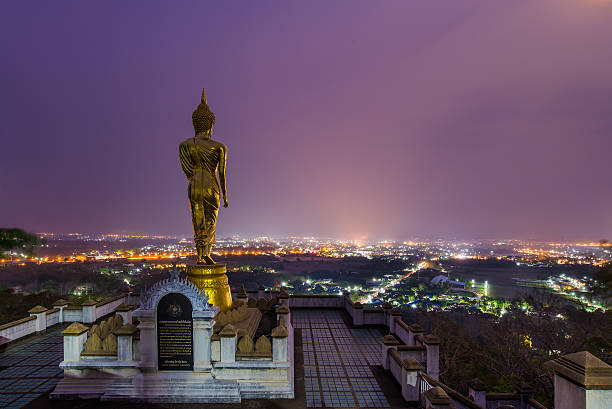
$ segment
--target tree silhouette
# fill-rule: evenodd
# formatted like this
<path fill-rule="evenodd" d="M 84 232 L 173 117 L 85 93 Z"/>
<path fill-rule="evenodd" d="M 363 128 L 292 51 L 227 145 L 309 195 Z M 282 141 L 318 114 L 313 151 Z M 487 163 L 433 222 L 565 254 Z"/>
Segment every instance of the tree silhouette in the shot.
<path fill-rule="evenodd" d="M 608 264 L 601 267 L 592 274 L 592 278 L 593 280 L 590 285 L 591 290 L 595 296 L 599 297 L 603 304 L 608 305 L 608 306 L 612 305 L 612 263 L 608 263 Z"/>
<path fill-rule="evenodd" d="M 34 247 L 45 242 L 34 235 L 17 228 L 0 228 L 0 256 L 13 250 L 19 249 L 24 254 L 31 255 Z"/>

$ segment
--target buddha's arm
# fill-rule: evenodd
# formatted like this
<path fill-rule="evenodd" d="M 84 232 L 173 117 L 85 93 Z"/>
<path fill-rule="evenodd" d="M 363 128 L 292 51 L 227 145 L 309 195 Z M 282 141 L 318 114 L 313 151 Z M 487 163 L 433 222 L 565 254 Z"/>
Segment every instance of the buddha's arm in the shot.
<path fill-rule="evenodd" d="M 226 177 L 225 170 L 226 172 L 227 153 L 227 149 L 225 145 L 221 145 L 220 151 L 219 171 L 219 175 L 220 187 L 221 191 L 224 201 L 224 206 L 227 207 L 227 200 L 226 181 Z"/>
<path fill-rule="evenodd" d="M 179 145 L 179 155 L 181 166 L 188 180 L 190 180 L 193 176 L 193 163 L 189 151 L 188 147 L 183 143 Z"/>

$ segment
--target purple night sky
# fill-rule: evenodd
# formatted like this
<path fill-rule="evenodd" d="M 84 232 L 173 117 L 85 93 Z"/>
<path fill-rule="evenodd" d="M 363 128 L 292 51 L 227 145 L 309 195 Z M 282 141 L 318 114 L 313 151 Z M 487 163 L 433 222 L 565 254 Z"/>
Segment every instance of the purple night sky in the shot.
<path fill-rule="evenodd" d="M 190 119 L 204 86 L 216 120 L 213 137 L 228 146 L 229 209 L 220 209 L 218 235 L 309 235 L 354 238 L 406 239 L 414 237 L 598 240 L 612 237 L 612 0 L 470 1 L 278 1 L 166 2 L 4 2 L 0 12 L 1 86 L 0 227 L 22 227 L 34 232 L 107 232 L 185 234 L 191 230 L 185 180 L 178 161 L 178 142 L 194 134 Z"/>

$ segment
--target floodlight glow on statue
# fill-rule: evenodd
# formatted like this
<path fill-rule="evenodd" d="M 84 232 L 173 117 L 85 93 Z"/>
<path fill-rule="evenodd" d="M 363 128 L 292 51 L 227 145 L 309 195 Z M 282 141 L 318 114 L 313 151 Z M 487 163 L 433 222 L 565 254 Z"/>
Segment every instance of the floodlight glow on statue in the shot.
<path fill-rule="evenodd" d="M 197 252 L 198 263 L 215 264 L 210 254 L 215 241 L 216 220 L 220 203 L 220 190 L 223 198 L 224 207 L 228 207 L 225 171 L 226 167 L 227 149 L 224 144 L 211 140 L 215 117 L 207 104 L 206 96 L 204 89 L 202 93 L 201 102 L 192 115 L 195 136 L 182 142 L 179 147 L 180 164 L 189 182 L 188 194 L 191 210 L 195 244 Z M 219 178 L 217 179 L 217 169 Z"/>
<path fill-rule="evenodd" d="M 188 196 L 191 209 L 195 245 L 197 253 L 197 265 L 187 266 L 188 278 L 202 290 L 207 293 L 212 304 L 225 310 L 231 307 L 231 296 L 227 279 L 225 265 L 219 265 L 215 263 L 210 254 L 215 241 L 216 221 L 220 203 L 220 193 L 223 199 L 223 206 L 228 207 L 225 171 L 226 167 L 227 149 L 225 145 L 211 139 L 215 118 L 207 103 L 206 95 L 203 89 L 200 103 L 192 115 L 195 136 L 184 141 L 179 146 L 179 156 L 182 169 L 189 181 L 188 190 Z"/>

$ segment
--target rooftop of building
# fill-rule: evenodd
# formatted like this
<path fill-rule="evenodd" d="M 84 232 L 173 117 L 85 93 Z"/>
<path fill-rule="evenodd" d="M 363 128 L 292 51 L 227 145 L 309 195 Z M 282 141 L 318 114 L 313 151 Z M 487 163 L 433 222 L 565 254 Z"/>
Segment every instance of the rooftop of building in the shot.
<path fill-rule="evenodd" d="M 481 409 L 490 405 L 516 404 L 519 400 L 527 401 L 529 409 L 545 409 L 521 383 L 512 394 L 487 393 L 481 381 L 472 380 L 470 394 L 480 392 L 484 400 L 481 407 L 473 401 L 473 396 L 462 395 L 437 379 L 439 339 L 425 332 L 418 324 L 409 325 L 403 321 L 398 311 L 385 304 L 375 307 L 352 302 L 348 296 L 289 295 L 275 310 L 290 314 L 294 334 L 295 398 L 272 400 L 243 400 L 242 404 L 206 404 L 205 407 L 234 408 L 314 408 L 318 407 L 385 408 L 425 407 L 435 396 L 426 393 L 429 389 L 440 388 L 435 392 L 463 408 Z M 125 402 L 106 402 L 96 399 L 50 400 L 50 392 L 60 383 L 70 382 L 58 365 L 63 359 L 63 340 L 62 331 L 79 320 L 92 324 L 79 310 L 78 319 L 70 318 L 64 323 L 51 325 L 42 333 L 35 334 L 34 321 L 36 317 L 15 321 L 12 328 L 24 330 L 0 348 L 0 407 L 55 408 L 197 408 L 203 404 L 160 404 Z M 609 381 L 612 368 L 585 352 L 565 356 L 550 362 L 556 374 L 573 380 L 576 384 L 603 390 L 612 390 Z M 133 305 L 138 304 L 139 297 L 132 294 L 125 294 L 92 307 L 94 311 L 99 310 L 98 320 L 120 311 L 124 302 Z M 103 375 L 85 387 L 90 391 L 98 384 L 102 390 L 109 381 Z M 57 322 L 58 309 L 41 312 L 42 316 L 49 314 L 47 322 Z M 245 291 L 253 297 L 271 299 L 270 295 L 261 290 L 257 296 L 254 291 Z M 274 318 L 263 327 L 270 328 L 277 324 Z M 415 393 L 408 398 L 404 399 L 409 388 Z"/>
<path fill-rule="evenodd" d="M 314 407 L 403 408 L 407 405 L 402 398 L 400 387 L 391 374 L 380 366 L 380 343 L 385 331 L 384 327 L 375 325 L 356 328 L 352 325 L 352 321 L 344 309 L 330 308 L 292 308 L 292 322 L 296 330 L 295 345 L 295 398 L 274 400 L 246 400 L 241 404 L 211 404 L 206 406 L 224 408 L 237 407 L 262 408 L 309 408 Z M 146 408 L 157 407 L 190 408 L 201 407 L 201 404 L 142 404 L 113 402 L 105 403 L 97 399 L 85 400 L 51 400 L 48 394 L 63 377 L 63 372 L 58 366 L 63 356 L 62 332 L 68 325 L 56 325 L 43 334 L 35 335 L 16 343 L 0 354 L 0 406 L 14 408 Z"/>

